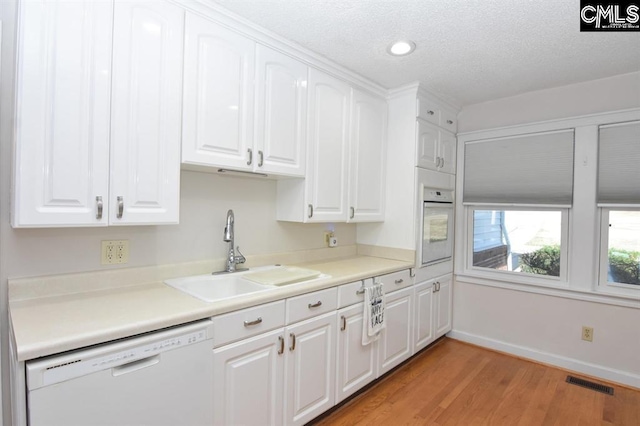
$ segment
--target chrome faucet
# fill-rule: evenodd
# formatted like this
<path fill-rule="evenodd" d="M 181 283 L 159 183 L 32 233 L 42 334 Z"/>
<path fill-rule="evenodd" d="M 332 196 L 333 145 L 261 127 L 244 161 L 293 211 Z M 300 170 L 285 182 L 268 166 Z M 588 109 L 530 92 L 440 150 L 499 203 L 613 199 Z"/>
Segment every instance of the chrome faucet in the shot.
<path fill-rule="evenodd" d="M 221 273 L 227 273 L 245 270 L 247 268 L 237 268 L 236 265 L 245 263 L 246 259 L 240 251 L 239 246 L 234 250 L 234 215 L 233 210 L 229 209 L 227 213 L 226 224 L 224 231 L 224 241 L 229 243 L 228 253 L 225 270 Z"/>

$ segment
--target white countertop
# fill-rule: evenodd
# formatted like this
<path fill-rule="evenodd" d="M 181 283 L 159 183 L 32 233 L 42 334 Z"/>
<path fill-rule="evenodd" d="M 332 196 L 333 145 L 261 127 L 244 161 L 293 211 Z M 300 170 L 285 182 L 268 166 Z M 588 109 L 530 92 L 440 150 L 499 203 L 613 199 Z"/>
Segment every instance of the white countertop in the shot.
<path fill-rule="evenodd" d="M 283 286 L 270 291 L 244 295 L 233 299 L 210 303 L 204 302 L 160 282 L 65 294 L 10 301 L 9 305 L 14 341 L 18 360 L 23 361 L 58 353 L 173 326 L 244 308 L 367 278 L 414 267 L 412 262 L 369 256 L 355 256 L 346 259 L 309 262 L 298 266 L 317 270 L 332 277 L 325 280 Z"/>

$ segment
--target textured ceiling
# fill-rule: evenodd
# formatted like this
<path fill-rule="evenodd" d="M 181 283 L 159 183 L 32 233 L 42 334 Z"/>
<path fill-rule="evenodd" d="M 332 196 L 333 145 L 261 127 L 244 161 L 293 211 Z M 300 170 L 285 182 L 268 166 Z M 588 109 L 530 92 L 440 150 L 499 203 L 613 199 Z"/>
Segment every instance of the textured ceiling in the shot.
<path fill-rule="evenodd" d="M 472 104 L 525 92 L 606 77 L 640 70 L 640 33 L 619 33 L 579 32 L 579 0 L 259 0 L 214 0 L 220 5 L 249 20 L 332 60 L 388 88 L 393 88 L 419 80 L 431 91 L 461 106 Z M 386 52 L 387 46 L 396 39 L 411 39 L 417 44 L 416 52 L 406 57 L 391 57 Z"/>

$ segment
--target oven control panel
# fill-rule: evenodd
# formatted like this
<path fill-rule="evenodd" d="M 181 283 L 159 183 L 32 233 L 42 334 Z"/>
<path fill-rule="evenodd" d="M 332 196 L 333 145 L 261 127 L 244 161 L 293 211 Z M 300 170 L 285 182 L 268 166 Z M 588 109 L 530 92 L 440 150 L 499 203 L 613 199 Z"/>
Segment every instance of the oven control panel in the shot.
<path fill-rule="evenodd" d="M 443 190 L 431 189 L 425 188 L 424 193 L 424 202 L 434 202 L 449 203 L 453 203 L 453 191 L 447 190 Z"/>

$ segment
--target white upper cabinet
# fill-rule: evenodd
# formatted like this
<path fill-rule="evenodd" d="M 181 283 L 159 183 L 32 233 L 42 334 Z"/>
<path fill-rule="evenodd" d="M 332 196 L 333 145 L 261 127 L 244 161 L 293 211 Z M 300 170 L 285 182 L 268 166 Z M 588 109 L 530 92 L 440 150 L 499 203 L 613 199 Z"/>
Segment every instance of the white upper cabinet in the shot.
<path fill-rule="evenodd" d="M 183 12 L 178 6 L 162 2 L 100 2 L 88 1 L 20 2 L 17 81 L 17 115 L 15 196 L 13 226 L 102 226 L 106 225 L 174 223 L 178 222 L 182 72 Z"/>
<path fill-rule="evenodd" d="M 303 222 L 345 222 L 347 218 L 349 128 L 351 87 L 346 83 L 323 72 L 310 68 L 308 84 L 308 119 L 306 180 L 282 180 L 278 182 L 277 219 L 281 220 Z"/>
<path fill-rule="evenodd" d="M 353 89 L 351 113 L 350 163 L 349 170 L 349 209 L 348 222 L 359 222 L 384 221 L 385 168 L 387 120 L 387 104 L 383 99 L 377 98 L 359 90 Z"/>
<path fill-rule="evenodd" d="M 15 184 L 12 221 L 13 227 L 80 226 L 94 226 L 107 225 L 109 146 L 112 28 L 113 4 L 87 0 L 72 2 L 59 1 L 37 2 L 24 1 L 19 3 L 19 28 L 17 48 L 17 84 L 15 166 Z M 99 209 L 101 199 L 104 210 Z"/>
<path fill-rule="evenodd" d="M 206 19 L 187 12 L 185 33 L 183 141 L 182 146 L 182 162 L 189 164 L 228 167 L 243 170 L 252 170 L 254 161 L 252 134 L 254 99 L 255 42 L 237 33 L 224 28 Z"/>
<path fill-rule="evenodd" d="M 416 135 L 417 139 L 416 144 L 417 151 L 416 160 L 416 166 L 436 171 L 455 174 L 456 160 L 456 140 L 455 135 L 443 130 L 421 119 L 417 119 Z"/>
<path fill-rule="evenodd" d="M 307 93 L 307 77 L 308 69 L 306 65 L 274 50 L 258 44 L 256 50 L 256 102 L 255 145 L 254 154 L 258 155 L 254 160 L 255 170 L 266 173 L 275 173 L 281 175 L 304 177 L 305 171 L 305 152 Z"/>
<path fill-rule="evenodd" d="M 182 162 L 188 165 L 230 168 L 236 170 L 299 177 L 303 177 L 305 172 L 305 143 L 307 88 L 307 66 L 292 58 L 262 45 L 258 45 L 252 40 L 204 18 L 188 13 L 186 20 L 185 43 L 185 75 Z"/>
<path fill-rule="evenodd" d="M 347 176 L 349 113 L 351 90 L 350 86 L 344 82 L 314 69 L 309 70 L 309 135 L 308 139 L 309 161 L 306 182 L 307 217 L 309 222 L 345 221 L 347 216 Z"/>
<path fill-rule="evenodd" d="M 151 2 L 115 2 L 114 27 L 111 144 L 111 182 L 110 223 L 116 225 L 122 224 L 177 223 L 179 218 L 179 200 L 182 76 L 184 13 L 182 9 L 170 3 L 161 1 Z"/>

